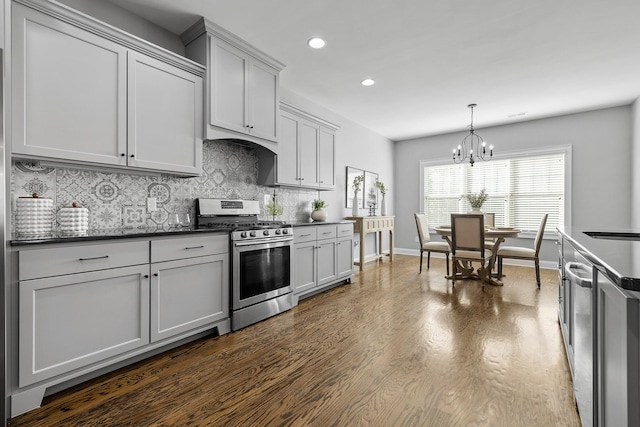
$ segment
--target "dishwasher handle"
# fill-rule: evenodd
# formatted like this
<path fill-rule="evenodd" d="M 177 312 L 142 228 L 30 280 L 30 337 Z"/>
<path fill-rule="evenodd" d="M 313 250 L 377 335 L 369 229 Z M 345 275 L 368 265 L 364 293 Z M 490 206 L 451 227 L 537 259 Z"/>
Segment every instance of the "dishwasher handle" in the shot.
<path fill-rule="evenodd" d="M 565 272 L 569 277 L 570 281 L 575 283 L 579 286 L 585 288 L 592 288 L 592 278 L 585 278 L 578 275 L 573 272 L 573 270 L 585 270 L 586 265 L 578 262 L 569 262 L 565 264 Z"/>

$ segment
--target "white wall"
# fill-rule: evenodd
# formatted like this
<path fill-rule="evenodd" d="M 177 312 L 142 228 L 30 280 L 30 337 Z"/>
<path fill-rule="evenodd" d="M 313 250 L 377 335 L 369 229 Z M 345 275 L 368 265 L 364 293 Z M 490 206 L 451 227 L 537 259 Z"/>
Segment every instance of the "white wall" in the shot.
<path fill-rule="evenodd" d="M 495 151 L 525 150 L 529 147 L 545 147 L 572 144 L 572 172 L 571 225 L 581 227 L 607 227 L 618 228 L 631 227 L 632 191 L 632 109 L 630 105 L 487 128 L 476 129 L 480 135 L 495 146 Z M 466 131 L 399 142 L 395 142 L 395 161 L 396 227 L 396 248 L 413 250 L 418 248 L 414 238 L 417 234 L 412 214 L 420 210 L 420 175 L 419 164 L 421 160 L 449 159 L 452 148 L 460 143 Z M 543 246 L 541 256 L 543 260 L 554 261 L 557 255 L 555 248 L 548 240 Z M 532 245 L 530 239 L 520 239 L 525 246 Z"/>

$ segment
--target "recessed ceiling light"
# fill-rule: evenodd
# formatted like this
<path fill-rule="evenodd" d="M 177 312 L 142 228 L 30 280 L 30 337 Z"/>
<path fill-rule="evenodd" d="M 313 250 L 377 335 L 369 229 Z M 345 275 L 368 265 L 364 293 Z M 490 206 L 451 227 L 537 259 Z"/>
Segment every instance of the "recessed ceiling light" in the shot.
<path fill-rule="evenodd" d="M 307 43 L 311 47 L 315 49 L 319 49 L 325 46 L 326 42 L 321 38 L 315 37 L 310 39 L 309 39 Z"/>
<path fill-rule="evenodd" d="M 514 118 L 526 115 L 528 113 L 526 112 L 520 112 L 516 113 L 512 113 L 507 115 L 508 118 Z"/>
<path fill-rule="evenodd" d="M 375 84 L 375 80 L 374 80 L 370 78 L 367 78 L 363 80 L 362 79 L 361 84 L 364 86 L 371 86 Z"/>

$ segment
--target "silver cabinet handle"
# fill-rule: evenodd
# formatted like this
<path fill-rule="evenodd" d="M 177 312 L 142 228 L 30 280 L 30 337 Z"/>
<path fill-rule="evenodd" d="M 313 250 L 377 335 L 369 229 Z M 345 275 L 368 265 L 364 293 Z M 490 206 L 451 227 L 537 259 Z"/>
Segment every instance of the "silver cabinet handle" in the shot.
<path fill-rule="evenodd" d="M 92 260 L 105 259 L 109 258 L 108 254 L 107 256 L 94 257 L 90 258 L 79 258 L 79 261 L 85 261 Z"/>
<path fill-rule="evenodd" d="M 185 247 L 185 250 L 196 249 L 204 248 L 204 245 L 200 245 L 202 246 L 190 247 Z"/>
<path fill-rule="evenodd" d="M 311 236 L 311 234 L 302 234 L 298 237 L 304 237 Z"/>
<path fill-rule="evenodd" d="M 585 265 L 577 262 L 570 262 L 565 265 L 565 273 L 568 275 L 571 282 L 574 282 L 581 287 L 586 288 L 592 288 L 592 280 L 585 278 L 579 276 L 572 271 L 575 270 L 584 270 Z"/>

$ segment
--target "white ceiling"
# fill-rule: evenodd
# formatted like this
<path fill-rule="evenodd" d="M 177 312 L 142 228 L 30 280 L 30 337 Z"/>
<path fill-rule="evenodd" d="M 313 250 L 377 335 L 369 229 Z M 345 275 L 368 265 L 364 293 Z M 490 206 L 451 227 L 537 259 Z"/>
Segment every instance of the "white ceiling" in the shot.
<path fill-rule="evenodd" d="M 468 103 L 475 103 L 474 124 L 477 128 L 631 103 L 640 95 L 640 0 L 538 0 L 526 2 L 503 0 L 249 0 L 111 0 L 116 4 L 178 35 L 203 15 L 285 64 L 281 77 L 282 86 L 393 140 L 463 130 L 469 123 Z M 322 37 L 328 42 L 323 50 L 311 50 L 305 42 L 314 35 Z M 378 82 L 373 87 L 362 87 L 359 81 L 370 76 Z"/>

